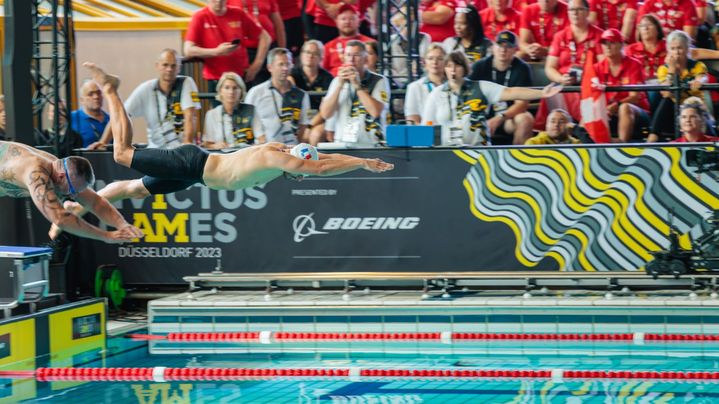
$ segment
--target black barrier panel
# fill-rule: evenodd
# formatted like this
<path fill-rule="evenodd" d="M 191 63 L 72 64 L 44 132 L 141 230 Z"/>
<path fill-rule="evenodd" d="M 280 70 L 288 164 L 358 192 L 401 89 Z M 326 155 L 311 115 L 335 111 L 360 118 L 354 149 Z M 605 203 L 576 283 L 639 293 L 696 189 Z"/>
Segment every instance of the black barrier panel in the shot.
<path fill-rule="evenodd" d="M 688 246 L 687 232 L 698 237 L 705 219 L 718 204 L 719 184 L 707 174 L 698 175 L 695 168 L 685 166 L 683 148 L 618 148 L 586 147 L 576 148 L 364 150 L 348 152 L 361 157 L 380 157 L 395 164 L 395 171 L 379 174 L 358 171 L 335 177 L 306 179 L 300 183 L 280 178 L 264 186 L 238 191 L 214 191 L 198 185 L 176 194 L 117 203 L 123 214 L 146 232 L 145 240 L 121 246 L 86 240 L 81 241 L 81 262 L 92 268 L 102 264 L 119 264 L 128 283 L 181 283 L 181 277 L 211 271 L 221 259 L 225 272 L 241 272 L 424 271 L 635 271 L 651 259 L 650 252 L 668 247 L 668 215 L 674 211 L 676 227 L 684 234 L 683 245 Z M 109 153 L 86 154 L 93 163 L 100 187 L 113 180 L 139 177 L 135 173 L 114 163 Z"/>

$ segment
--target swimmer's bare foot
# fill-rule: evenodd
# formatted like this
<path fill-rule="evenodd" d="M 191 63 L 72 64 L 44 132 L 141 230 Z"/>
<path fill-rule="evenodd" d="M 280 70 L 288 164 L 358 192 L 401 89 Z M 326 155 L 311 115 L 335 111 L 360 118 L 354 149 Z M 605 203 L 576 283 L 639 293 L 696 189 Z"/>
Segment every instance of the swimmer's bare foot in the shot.
<path fill-rule="evenodd" d="M 94 80 L 105 90 L 114 89 L 115 91 L 119 87 L 120 81 L 118 76 L 108 74 L 94 63 L 90 62 L 84 62 L 83 65 L 86 68 L 91 71 Z M 104 88 L 107 86 L 109 88 Z"/>

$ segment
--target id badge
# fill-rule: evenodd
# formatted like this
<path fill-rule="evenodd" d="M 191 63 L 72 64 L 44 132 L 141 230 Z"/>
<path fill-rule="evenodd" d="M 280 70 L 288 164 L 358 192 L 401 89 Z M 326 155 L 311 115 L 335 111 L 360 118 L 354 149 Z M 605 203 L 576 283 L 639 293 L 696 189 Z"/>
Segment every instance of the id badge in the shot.
<path fill-rule="evenodd" d="M 362 123 L 359 117 L 352 117 L 345 123 L 343 135 L 343 141 L 350 142 L 357 142 L 359 134 L 362 129 Z"/>

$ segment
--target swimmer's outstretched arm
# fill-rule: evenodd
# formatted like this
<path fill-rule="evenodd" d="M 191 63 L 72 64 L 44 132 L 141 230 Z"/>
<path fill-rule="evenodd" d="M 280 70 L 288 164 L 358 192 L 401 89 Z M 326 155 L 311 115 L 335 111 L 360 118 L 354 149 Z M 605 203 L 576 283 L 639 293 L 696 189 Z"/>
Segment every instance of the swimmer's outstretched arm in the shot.
<path fill-rule="evenodd" d="M 329 157 L 321 158 L 318 160 L 303 160 L 282 152 L 268 153 L 268 166 L 279 169 L 290 174 L 301 175 L 330 176 L 337 175 L 361 169 L 373 172 L 382 172 L 392 170 L 395 165 L 383 161 L 379 159 L 367 159 L 338 154 L 324 155 Z"/>
<path fill-rule="evenodd" d="M 318 151 L 318 158 L 321 160 L 332 159 L 336 159 L 338 160 L 343 159 L 347 160 L 357 158 L 355 157 L 338 153 L 319 153 Z"/>
<path fill-rule="evenodd" d="M 75 196 L 76 200 L 87 210 L 91 212 L 101 221 L 119 230 L 123 230 L 137 238 L 145 237 L 142 231 L 127 222 L 117 209 L 106 199 L 101 196 L 89 187 L 84 190 Z"/>
<path fill-rule="evenodd" d="M 56 193 L 48 172 L 44 169 L 40 168 L 31 171 L 26 182 L 32 200 L 40 212 L 52 223 L 60 229 L 79 236 L 112 243 L 128 242 L 142 235 L 141 231 L 128 224 L 122 228 L 114 231 L 106 231 L 83 220 L 64 209 Z"/>

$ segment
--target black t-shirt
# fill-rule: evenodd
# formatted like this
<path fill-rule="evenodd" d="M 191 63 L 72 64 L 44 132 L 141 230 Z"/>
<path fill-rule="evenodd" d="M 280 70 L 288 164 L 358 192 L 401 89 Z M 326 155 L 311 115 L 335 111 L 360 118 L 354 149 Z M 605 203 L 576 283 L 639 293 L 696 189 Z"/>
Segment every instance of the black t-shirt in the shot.
<path fill-rule="evenodd" d="M 528 64 L 515 56 L 508 70 L 504 71 L 498 71 L 493 66 L 493 54 L 475 62 L 472 66 L 472 71 L 468 78 L 472 80 L 481 80 L 493 82 L 508 87 L 528 87 L 532 86 L 532 75 L 531 68 Z M 490 116 L 494 116 L 494 111 L 492 111 Z M 513 102 L 506 103 L 511 106 Z"/>
<path fill-rule="evenodd" d="M 321 67 L 319 68 L 318 75 L 314 82 L 310 83 L 302 70 L 301 66 L 296 66 L 291 70 L 291 75 L 295 82 L 296 87 L 309 92 L 316 92 L 327 91 L 331 83 L 334 78 L 331 73 Z M 318 95 L 310 95 L 310 99 L 311 109 L 318 110 L 323 96 Z"/>

